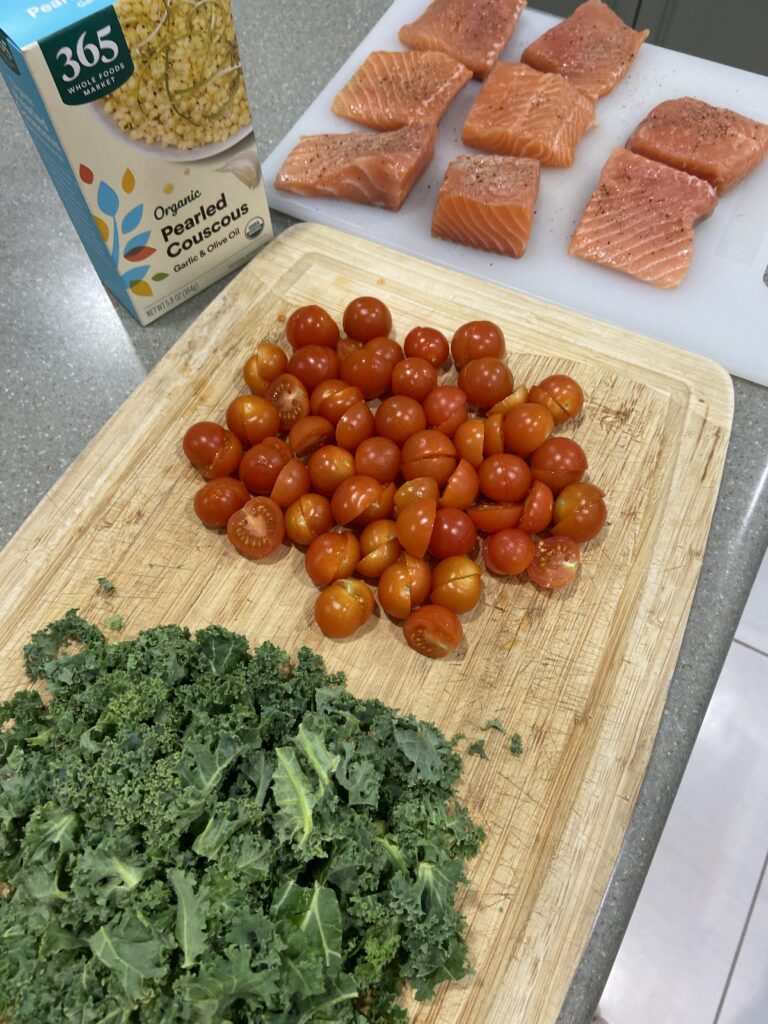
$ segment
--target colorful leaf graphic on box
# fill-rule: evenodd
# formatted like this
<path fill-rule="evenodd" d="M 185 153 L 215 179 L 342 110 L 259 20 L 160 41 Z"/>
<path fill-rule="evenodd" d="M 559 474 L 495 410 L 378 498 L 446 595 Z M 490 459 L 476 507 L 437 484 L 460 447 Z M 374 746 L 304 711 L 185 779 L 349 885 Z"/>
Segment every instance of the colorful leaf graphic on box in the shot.
<path fill-rule="evenodd" d="M 123 173 L 122 184 L 123 191 L 127 194 L 131 194 L 136 186 L 135 177 L 129 168 Z"/>
<path fill-rule="evenodd" d="M 136 294 L 144 297 L 148 297 L 153 295 L 152 289 L 146 281 L 133 281 L 130 286 L 130 290 Z"/>
<path fill-rule="evenodd" d="M 123 232 L 127 233 L 136 230 L 140 223 L 143 215 L 143 204 L 139 204 L 127 213 L 124 217 L 121 225 Z"/>
<path fill-rule="evenodd" d="M 94 174 L 92 170 L 84 164 L 80 164 L 79 169 L 79 175 L 82 181 L 88 184 L 92 184 L 94 179 Z"/>
<path fill-rule="evenodd" d="M 149 240 L 151 232 L 147 231 L 138 234 L 126 241 L 123 254 L 124 258 L 133 259 L 129 254 L 133 252 L 144 248 Z"/>

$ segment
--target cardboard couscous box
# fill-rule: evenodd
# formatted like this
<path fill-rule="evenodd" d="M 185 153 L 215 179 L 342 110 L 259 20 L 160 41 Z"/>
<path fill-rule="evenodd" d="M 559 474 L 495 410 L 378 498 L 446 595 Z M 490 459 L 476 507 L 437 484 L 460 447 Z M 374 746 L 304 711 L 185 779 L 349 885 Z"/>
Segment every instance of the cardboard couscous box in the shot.
<path fill-rule="evenodd" d="M 249 260 L 272 234 L 229 0 L 49 0 L 35 4 L 24 0 L 2 0 L 0 7 L 0 69 L 57 190 L 104 285 L 144 325 Z"/>

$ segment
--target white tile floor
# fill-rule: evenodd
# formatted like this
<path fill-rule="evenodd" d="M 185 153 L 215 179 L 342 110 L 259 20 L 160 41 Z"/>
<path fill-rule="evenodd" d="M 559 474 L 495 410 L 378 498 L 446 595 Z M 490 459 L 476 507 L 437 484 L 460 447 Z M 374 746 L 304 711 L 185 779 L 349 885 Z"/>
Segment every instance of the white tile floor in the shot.
<path fill-rule="evenodd" d="M 609 1024 L 768 1024 L 768 749 L 768 560 L 766 556 L 739 626 L 634 913 L 600 1003 L 600 1012 Z"/>

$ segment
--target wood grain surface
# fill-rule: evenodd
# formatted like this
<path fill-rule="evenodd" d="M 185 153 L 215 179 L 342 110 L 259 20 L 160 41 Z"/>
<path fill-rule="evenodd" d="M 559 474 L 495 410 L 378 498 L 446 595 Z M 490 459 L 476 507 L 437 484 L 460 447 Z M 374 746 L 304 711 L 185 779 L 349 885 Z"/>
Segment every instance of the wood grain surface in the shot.
<path fill-rule="evenodd" d="M 330 670 L 344 669 L 353 693 L 379 699 L 472 739 L 485 737 L 489 761 L 467 756 L 461 791 L 489 836 L 463 897 L 474 976 L 441 988 L 433 1002 L 408 1005 L 417 1024 L 551 1024 L 555 1021 L 609 880 L 648 760 L 695 588 L 726 451 L 732 413 L 731 381 L 721 368 L 698 356 L 423 262 L 328 228 L 300 224 L 279 237 L 235 279 L 161 361 L 44 499 L 0 555 L 0 699 L 25 684 L 20 651 L 31 633 L 74 606 L 98 625 L 116 611 L 124 616 L 127 636 L 165 621 L 196 627 L 215 622 L 243 632 L 255 643 L 269 638 L 292 652 L 305 643 L 321 651 Z M 465 620 L 466 644 L 456 657 L 439 663 L 422 658 L 404 644 L 400 627 L 382 614 L 346 642 L 325 640 L 312 622 L 313 589 L 298 551 L 284 547 L 261 563 L 242 559 L 219 532 L 203 529 L 193 514 L 192 497 L 201 480 L 183 457 L 180 438 L 192 421 L 223 418 L 228 401 L 244 390 L 240 368 L 260 340 L 283 341 L 284 318 L 298 305 L 318 301 L 338 316 L 352 296 L 373 293 L 388 301 L 400 341 L 413 325 L 429 323 L 449 333 L 467 319 L 490 318 L 502 325 L 516 382 L 531 384 L 553 371 L 573 374 L 587 395 L 583 415 L 560 431 L 579 440 L 589 456 L 588 478 L 606 491 L 610 523 L 599 537 L 584 547 L 579 580 L 567 590 L 547 593 L 525 580 L 484 577 L 484 600 Z M 504 735 L 479 729 L 489 717 L 498 717 L 524 741 L 523 757 L 511 756 Z M 115 594 L 103 593 L 96 582 L 103 575 L 115 582 Z"/>

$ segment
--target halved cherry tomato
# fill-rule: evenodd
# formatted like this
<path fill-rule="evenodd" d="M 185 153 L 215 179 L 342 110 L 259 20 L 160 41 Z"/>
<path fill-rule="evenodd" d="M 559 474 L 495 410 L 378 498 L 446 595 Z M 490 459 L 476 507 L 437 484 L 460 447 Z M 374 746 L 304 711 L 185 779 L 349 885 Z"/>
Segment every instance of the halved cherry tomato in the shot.
<path fill-rule="evenodd" d="M 265 396 L 271 382 L 278 376 L 286 371 L 288 361 L 288 357 L 284 350 L 277 345 L 269 342 L 261 342 L 257 348 L 255 355 L 249 358 L 243 368 L 243 377 L 251 392 L 258 395 Z"/>
<path fill-rule="evenodd" d="M 326 532 L 330 531 L 334 524 L 329 500 L 320 494 L 308 493 L 303 495 L 286 509 L 284 514 L 286 534 L 294 543 L 307 546 L 317 537 Z"/>
<path fill-rule="evenodd" d="M 273 488 L 280 472 L 291 457 L 289 452 L 269 443 L 269 438 L 246 451 L 240 463 L 238 472 L 241 480 L 252 494 L 269 495 Z"/>
<path fill-rule="evenodd" d="M 366 342 L 374 338 L 388 336 L 392 327 L 392 317 L 388 308 L 379 298 L 368 296 L 362 296 L 354 299 L 346 307 L 343 316 L 343 327 L 346 334 L 357 341 Z"/>
<path fill-rule="evenodd" d="M 186 432 L 183 439 L 183 449 L 188 459 L 201 473 L 205 480 L 228 476 L 238 468 L 242 455 L 242 444 L 235 434 L 216 423 L 209 421 L 202 421 L 192 425 Z"/>
<path fill-rule="evenodd" d="M 338 357 L 334 349 L 327 346 L 317 345 L 306 345 L 296 350 L 288 363 L 288 371 L 299 379 L 310 392 L 321 383 L 327 380 L 338 378 L 340 365 Z"/>
<path fill-rule="evenodd" d="M 284 534 L 284 519 L 282 511 L 270 498 L 262 496 L 250 499 L 242 508 L 233 513 L 227 524 L 227 537 L 239 552 L 253 558 L 263 557 L 274 551 L 282 541 Z"/>
<path fill-rule="evenodd" d="M 555 423 L 550 411 L 540 404 L 530 402 L 517 405 L 505 414 L 504 421 L 504 438 L 507 449 L 518 456 L 526 457 L 540 447 L 554 430 Z"/>
<path fill-rule="evenodd" d="M 355 474 L 341 482 L 333 493 L 331 500 L 332 513 L 336 522 L 341 526 L 348 524 L 367 509 L 374 501 L 381 497 L 382 485 L 379 481 L 368 475 Z"/>
<path fill-rule="evenodd" d="M 435 328 L 423 326 L 417 326 L 409 331 L 404 341 L 404 352 L 406 357 L 416 357 L 424 359 L 429 362 L 438 370 L 442 368 L 448 360 L 450 352 L 448 342 L 444 334 Z"/>
<path fill-rule="evenodd" d="M 454 508 L 441 508 L 437 511 L 428 546 L 429 553 L 439 560 L 459 555 L 466 555 L 474 546 L 476 542 L 476 528 L 472 520 L 464 511 Z"/>
<path fill-rule="evenodd" d="M 507 502 L 516 502 L 522 500 L 527 494 L 531 484 L 531 471 L 527 463 L 518 456 L 511 454 L 497 454 L 488 456 L 480 467 L 478 474 L 481 492 L 492 501 Z"/>
<path fill-rule="evenodd" d="M 491 534 L 483 541 L 483 555 L 486 566 L 492 572 L 503 575 L 516 575 L 523 572 L 528 568 L 536 553 L 536 545 L 529 535 L 520 529 L 508 528 Z"/>
<path fill-rule="evenodd" d="M 404 358 L 403 348 L 393 339 L 388 337 L 375 337 L 365 344 L 365 349 L 374 353 L 388 362 L 393 367 Z"/>
<path fill-rule="evenodd" d="M 270 496 L 280 507 L 286 509 L 303 495 L 309 492 L 311 486 L 309 473 L 307 468 L 298 458 L 291 458 L 280 471 L 273 486 Z"/>
<path fill-rule="evenodd" d="M 404 395 L 422 403 L 437 385 L 437 372 L 432 364 L 421 358 L 411 357 L 401 361 L 392 369 L 391 384 L 391 389 L 394 395 Z"/>
<path fill-rule="evenodd" d="M 451 353 L 458 369 L 462 368 L 465 364 L 474 359 L 486 357 L 503 358 L 505 351 L 505 344 L 503 332 L 497 325 L 489 321 L 470 321 L 460 326 L 454 333 L 451 344 Z"/>
<path fill-rule="evenodd" d="M 513 392 L 514 386 L 513 376 L 507 365 L 501 359 L 487 356 L 470 360 L 459 371 L 458 386 L 465 392 L 470 403 L 482 409 L 487 409 L 501 402 Z"/>
<path fill-rule="evenodd" d="M 471 418 L 460 424 L 453 436 L 453 441 L 459 456 L 468 461 L 476 471 L 484 461 L 484 446 L 485 420 Z"/>
<path fill-rule="evenodd" d="M 523 512 L 519 522 L 519 528 L 527 533 L 540 533 L 548 527 L 552 519 L 553 509 L 553 495 L 548 486 L 537 479 L 532 485 L 523 505 Z"/>
<path fill-rule="evenodd" d="M 477 472 L 466 459 L 461 459 L 448 481 L 438 502 L 440 507 L 450 507 L 462 509 L 466 509 L 474 502 L 479 490 L 479 481 Z"/>
<path fill-rule="evenodd" d="M 250 498 L 250 494 L 244 484 L 239 480 L 229 477 L 212 479 L 196 492 L 194 499 L 194 510 L 198 517 L 204 525 L 213 528 L 225 528 L 232 514 L 240 509 Z"/>
<path fill-rule="evenodd" d="M 398 515 L 409 503 L 424 497 L 439 499 L 439 487 L 436 481 L 430 477 L 415 477 L 405 482 L 396 490 L 394 498 L 395 510 Z"/>
<path fill-rule="evenodd" d="M 326 445 L 313 452 L 307 464 L 313 489 L 326 496 L 331 496 L 342 482 L 355 474 L 354 457 L 351 453 L 336 445 Z"/>
<path fill-rule="evenodd" d="M 332 378 L 316 386 L 312 391 L 310 397 L 310 411 L 312 415 L 320 415 L 320 408 L 323 402 L 326 397 L 347 387 L 346 383 L 338 379 Z"/>
<path fill-rule="evenodd" d="M 334 435 L 333 425 L 323 417 L 315 415 L 308 415 L 299 420 L 292 426 L 288 436 L 288 444 L 292 454 L 299 458 L 307 458 L 316 450 L 332 442 Z"/>
<path fill-rule="evenodd" d="M 536 554 L 527 569 L 529 578 L 543 589 L 558 589 L 571 583 L 577 574 L 580 561 L 579 545 L 571 538 L 566 536 L 551 536 L 539 541 L 536 547 Z"/>
<path fill-rule="evenodd" d="M 326 636 L 333 638 L 343 638 L 352 635 L 371 617 L 375 607 L 375 600 L 370 587 L 362 580 L 351 578 L 344 578 L 334 582 L 319 594 L 316 600 L 314 612 L 317 625 Z"/>
<path fill-rule="evenodd" d="M 505 414 L 518 405 L 528 402 L 529 398 L 529 394 L 528 389 L 525 385 L 521 385 L 505 398 L 491 407 L 488 411 L 487 415 L 493 415 L 497 413 Z"/>
<path fill-rule="evenodd" d="M 522 503 L 480 503 L 467 509 L 467 513 L 475 524 L 477 528 L 487 533 L 495 533 L 503 530 L 517 527 L 522 515 L 523 507 Z"/>
<path fill-rule="evenodd" d="M 398 540 L 405 551 L 417 558 L 423 558 L 428 549 L 437 514 L 437 501 L 433 498 L 426 497 L 416 499 L 405 506 L 398 515 L 396 522 Z"/>
<path fill-rule="evenodd" d="M 338 445 L 354 453 L 359 445 L 374 434 L 375 428 L 374 415 L 365 401 L 360 401 L 349 407 L 339 419 L 336 425 L 335 438 Z"/>
<path fill-rule="evenodd" d="M 389 388 L 392 377 L 393 367 L 387 359 L 367 347 L 360 351 L 351 353 L 343 359 L 340 366 L 340 377 L 347 383 L 360 389 L 365 399 L 370 400 L 378 397 Z"/>
<path fill-rule="evenodd" d="M 373 501 L 368 507 L 353 520 L 353 526 L 364 527 L 377 520 L 391 518 L 394 512 L 394 505 L 395 483 L 390 483 L 383 486 L 380 496 Z"/>
<path fill-rule="evenodd" d="M 532 402 L 539 402 L 547 407 L 552 414 L 555 421 L 558 425 L 569 418 L 576 417 L 582 411 L 584 400 L 584 394 L 579 384 L 571 377 L 561 374 L 555 374 L 547 377 L 531 389 L 530 397 Z"/>
<path fill-rule="evenodd" d="M 397 537 L 396 525 L 393 520 L 378 520 L 365 527 L 360 536 L 361 558 L 357 565 L 357 571 L 363 575 L 375 578 L 379 578 L 387 567 L 394 563 L 402 553 L 402 548 Z"/>
<path fill-rule="evenodd" d="M 407 618 L 414 608 L 426 600 L 431 588 L 432 574 L 428 564 L 424 559 L 415 557 L 404 552 L 392 565 L 386 568 L 379 579 L 378 590 L 379 601 L 385 612 L 395 618 Z"/>
<path fill-rule="evenodd" d="M 258 443 L 267 437 L 277 434 L 279 427 L 279 416 L 273 404 L 265 398 L 257 395 L 250 394 L 236 397 L 227 408 L 226 418 L 228 427 L 244 445 L 250 446 Z"/>
<path fill-rule="evenodd" d="M 386 484 L 394 481 L 398 474 L 401 457 L 400 448 L 391 440 L 384 437 L 369 437 L 361 442 L 355 452 L 355 465 L 356 473 L 373 477 L 381 483 Z"/>
<path fill-rule="evenodd" d="M 351 531 L 323 533 L 312 540 L 305 554 L 305 566 L 307 573 L 315 584 L 320 587 L 325 587 L 335 580 L 348 576 L 353 573 L 360 558 L 360 546 L 357 538 Z"/>
<path fill-rule="evenodd" d="M 579 481 L 589 467 L 586 456 L 579 443 L 565 437 L 550 437 L 530 456 L 530 466 L 533 478 L 546 483 L 555 495 L 568 485 Z"/>
<path fill-rule="evenodd" d="M 504 452 L 503 422 L 504 418 L 502 414 L 498 413 L 492 415 L 488 415 L 485 421 L 485 428 L 483 440 L 483 451 L 485 456 L 500 454 Z"/>
<path fill-rule="evenodd" d="M 447 558 L 439 562 L 433 570 L 432 591 L 430 597 L 431 603 L 447 608 L 458 615 L 471 611 L 478 603 L 482 593 L 481 571 L 477 564 L 470 558 L 461 555 Z"/>
<path fill-rule="evenodd" d="M 463 630 L 457 615 L 448 609 L 434 604 L 428 604 L 412 612 L 404 624 L 404 634 L 407 645 L 426 657 L 439 658 L 444 657 L 458 648 L 463 640 Z"/>
<path fill-rule="evenodd" d="M 318 413 L 327 419 L 335 426 L 343 414 L 354 405 L 364 400 L 363 393 L 359 387 L 342 382 L 342 387 L 331 391 L 324 396 L 318 407 Z"/>
<path fill-rule="evenodd" d="M 306 388 L 300 380 L 292 374 L 285 373 L 278 376 L 270 385 L 266 397 L 276 406 L 280 419 L 280 427 L 282 431 L 288 432 L 297 420 L 309 414 L 310 409 L 309 396 Z"/>
<path fill-rule="evenodd" d="M 381 436 L 389 438 L 397 444 L 402 445 L 411 436 L 417 432 L 426 428 L 427 424 L 426 416 L 422 405 L 414 399 L 404 395 L 395 395 L 384 399 L 379 406 L 375 415 L 375 429 Z"/>
<path fill-rule="evenodd" d="M 440 386 L 431 391 L 423 401 L 423 408 L 426 415 L 428 425 L 450 437 L 454 434 L 459 425 L 468 418 L 467 396 L 461 388 L 449 386 Z"/>
<path fill-rule="evenodd" d="M 401 474 L 406 481 L 421 476 L 429 476 L 435 479 L 439 486 L 444 486 L 455 469 L 457 463 L 455 446 L 447 436 L 436 430 L 422 430 L 407 439 L 401 450 Z"/>
<path fill-rule="evenodd" d="M 296 309 L 289 318 L 285 326 L 287 340 L 294 349 L 312 345 L 335 347 L 339 338 L 339 328 L 328 312 L 318 305 L 308 305 Z"/>
<path fill-rule="evenodd" d="M 553 535 L 570 537 L 579 544 L 594 538 L 604 526 L 607 516 L 607 511 L 604 499 L 604 491 L 592 484 L 583 481 L 566 486 L 559 494 L 554 506 L 554 526 L 551 531 Z"/>
<path fill-rule="evenodd" d="M 286 462 L 292 455 L 289 445 L 282 439 L 278 437 L 268 437 L 259 443 L 275 450 Z"/>

